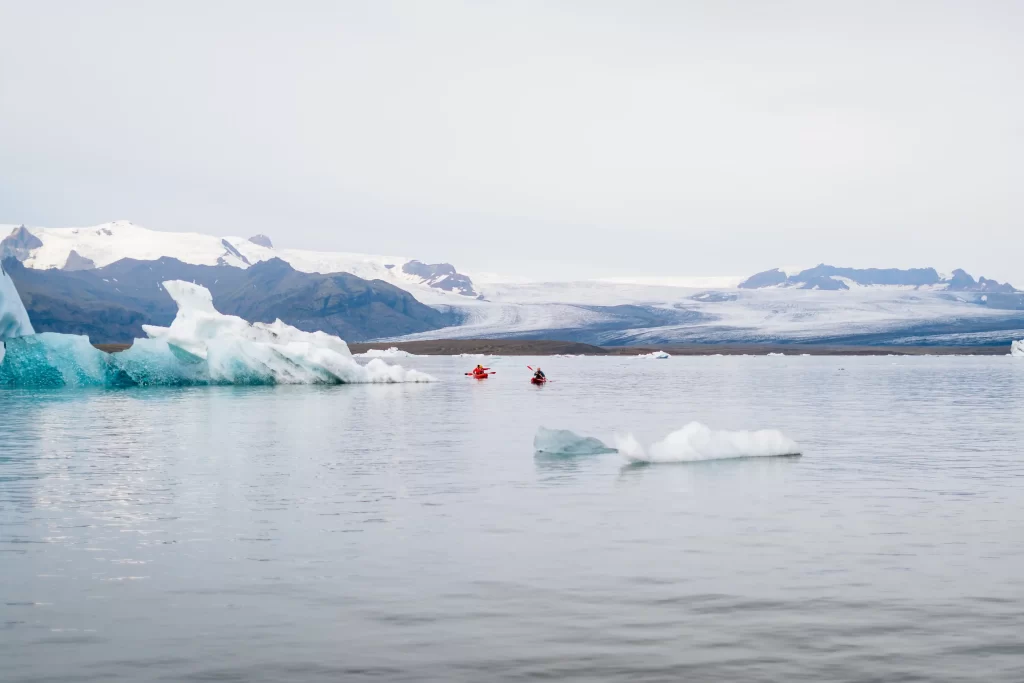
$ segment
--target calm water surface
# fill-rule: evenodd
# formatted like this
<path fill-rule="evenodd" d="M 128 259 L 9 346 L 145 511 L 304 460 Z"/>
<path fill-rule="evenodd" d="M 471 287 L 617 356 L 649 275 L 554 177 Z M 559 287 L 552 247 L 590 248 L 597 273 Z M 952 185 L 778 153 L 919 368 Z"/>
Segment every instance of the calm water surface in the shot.
<path fill-rule="evenodd" d="M 763 358 L 543 359 L 552 384 L 531 388 L 526 358 L 493 361 L 499 375 L 481 383 L 462 376 L 474 359 L 423 358 L 406 361 L 442 379 L 434 385 L 99 391 L 36 393 L 0 391 L 0 681 L 148 681 L 529 680 L 604 681 L 1024 681 L 1024 362 L 1008 358 Z M 531 438 L 539 424 L 605 438 L 624 430 L 650 442 L 692 420 L 727 429 L 779 428 L 803 445 L 805 457 L 630 467 L 617 454 L 563 459 L 534 457 Z"/>

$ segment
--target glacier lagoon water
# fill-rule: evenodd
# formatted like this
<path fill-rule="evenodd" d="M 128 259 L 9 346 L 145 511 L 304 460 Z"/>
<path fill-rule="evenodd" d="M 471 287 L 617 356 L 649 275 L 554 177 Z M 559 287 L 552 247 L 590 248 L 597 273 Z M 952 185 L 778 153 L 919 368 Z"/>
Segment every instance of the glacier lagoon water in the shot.
<path fill-rule="evenodd" d="M 410 358 L 401 362 L 440 378 L 433 384 L 0 391 L 0 681 L 23 681 L 650 680 L 750 681 L 1021 680 L 1024 649 L 1024 364 L 1013 358 L 726 358 L 542 360 L 552 383 L 539 389 L 528 384 L 530 358 L 492 360 L 499 374 L 482 383 L 462 376 L 472 359 Z M 612 441 L 617 430 L 652 443 L 694 419 L 717 429 L 777 428 L 800 443 L 804 456 L 632 466 L 619 454 L 553 457 L 534 454 L 533 439 L 539 424 Z"/>

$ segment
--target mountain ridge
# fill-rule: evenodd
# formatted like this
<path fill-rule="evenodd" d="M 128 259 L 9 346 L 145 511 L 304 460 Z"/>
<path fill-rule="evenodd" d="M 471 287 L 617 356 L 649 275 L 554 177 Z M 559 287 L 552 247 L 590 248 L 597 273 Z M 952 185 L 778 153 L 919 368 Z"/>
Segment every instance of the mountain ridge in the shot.
<path fill-rule="evenodd" d="M 464 297 L 473 298 L 478 296 L 471 278 L 447 263 L 428 264 L 415 259 L 382 255 L 288 249 L 276 249 L 269 237 L 261 234 L 249 238 L 213 236 L 199 233 L 154 231 L 127 221 L 115 221 L 94 226 L 69 228 L 46 228 L 14 226 L 0 242 L 0 259 L 15 258 L 29 268 L 48 269 L 103 267 L 125 258 L 150 261 L 167 256 L 192 265 L 225 266 L 246 269 L 262 261 L 278 258 L 288 262 L 296 271 L 324 274 L 346 272 L 367 280 L 377 279 L 413 293 L 420 299 L 440 303 Z"/>
<path fill-rule="evenodd" d="M 770 287 L 789 287 L 837 291 L 850 289 L 850 283 L 863 286 L 932 287 L 949 291 L 1012 294 L 1019 292 L 1012 285 L 981 277 L 977 281 L 963 269 L 955 269 L 950 278 L 943 278 L 935 268 L 860 268 L 838 267 L 822 263 L 812 268 L 805 269 L 793 275 L 787 275 L 780 267 L 757 273 L 738 284 L 739 289 L 760 289 Z"/>
<path fill-rule="evenodd" d="M 300 273 L 280 259 L 261 262 L 248 269 L 187 264 L 169 257 L 152 261 L 124 259 L 102 268 L 85 270 L 30 269 L 14 258 L 2 263 L 17 289 L 37 332 L 48 331 L 88 335 L 94 342 L 123 343 L 142 336 L 142 324 L 167 326 L 178 310 L 160 283 L 169 280 L 186 280 L 209 288 L 219 311 L 255 322 L 272 322 L 277 318 L 304 331 L 324 331 L 355 341 L 427 331 L 452 324 L 452 316 L 420 303 L 410 294 L 383 281 L 368 281 L 348 273 L 320 274 Z"/>

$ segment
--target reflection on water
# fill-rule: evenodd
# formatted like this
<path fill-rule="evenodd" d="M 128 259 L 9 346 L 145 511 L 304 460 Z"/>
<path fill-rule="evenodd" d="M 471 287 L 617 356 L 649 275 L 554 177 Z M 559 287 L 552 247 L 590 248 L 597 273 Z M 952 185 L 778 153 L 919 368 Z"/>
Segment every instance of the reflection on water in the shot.
<path fill-rule="evenodd" d="M 24 392 L 0 391 L 0 680 L 223 680 L 270 681 L 526 679 L 595 680 L 1018 680 L 1022 653 L 1018 633 L 1024 610 L 1024 495 L 1024 364 L 1000 358 L 679 358 L 654 364 L 628 359 L 544 359 L 545 370 L 558 382 L 531 392 L 524 359 L 495 360 L 499 375 L 487 383 L 465 381 L 459 359 L 411 359 L 444 382 L 429 385 Z M 803 446 L 803 458 L 755 458 L 668 465 L 629 465 L 617 454 L 564 457 L 533 454 L 532 439 L 540 423 L 603 439 L 628 431 L 649 442 L 693 420 L 724 429 L 779 428 Z"/>

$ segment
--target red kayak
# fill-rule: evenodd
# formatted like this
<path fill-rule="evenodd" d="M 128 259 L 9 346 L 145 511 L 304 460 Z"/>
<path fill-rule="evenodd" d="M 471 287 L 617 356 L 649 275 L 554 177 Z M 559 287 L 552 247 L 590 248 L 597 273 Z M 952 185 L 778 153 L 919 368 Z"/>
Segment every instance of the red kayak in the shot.
<path fill-rule="evenodd" d="M 536 377 L 532 377 L 534 378 L 531 378 L 531 383 L 537 385 L 541 385 L 545 384 L 547 380 L 545 379 L 541 379 Z"/>
<path fill-rule="evenodd" d="M 496 373 L 488 368 L 481 368 L 485 371 L 480 373 L 473 371 L 465 373 L 468 376 L 472 377 L 476 379 L 486 379 L 491 375 Z"/>

